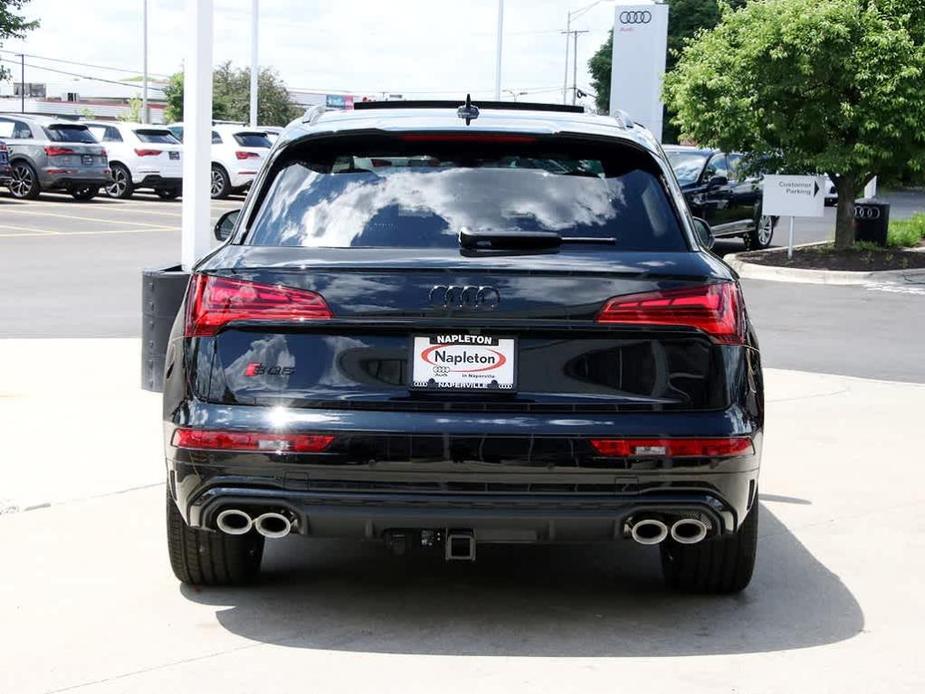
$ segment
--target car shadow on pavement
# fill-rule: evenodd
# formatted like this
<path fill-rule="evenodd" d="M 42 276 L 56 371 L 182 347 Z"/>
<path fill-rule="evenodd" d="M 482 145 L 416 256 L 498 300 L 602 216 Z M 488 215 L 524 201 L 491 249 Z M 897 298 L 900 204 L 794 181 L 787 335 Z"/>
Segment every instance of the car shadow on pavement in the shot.
<path fill-rule="evenodd" d="M 592 546 L 480 546 L 477 563 L 448 562 L 427 555 L 391 556 L 382 545 L 292 537 L 267 544 L 262 583 L 247 589 L 181 589 L 184 596 L 195 602 L 219 607 L 215 617 L 230 632 L 257 641 L 297 648 L 412 654 L 521 656 L 673 656 L 764 652 L 817 646 L 851 638 L 864 628 L 863 610 L 839 578 L 822 565 L 766 507 L 762 506 L 758 567 L 750 587 L 737 596 L 695 596 L 672 593 L 662 585 L 657 551 L 627 543 Z"/>

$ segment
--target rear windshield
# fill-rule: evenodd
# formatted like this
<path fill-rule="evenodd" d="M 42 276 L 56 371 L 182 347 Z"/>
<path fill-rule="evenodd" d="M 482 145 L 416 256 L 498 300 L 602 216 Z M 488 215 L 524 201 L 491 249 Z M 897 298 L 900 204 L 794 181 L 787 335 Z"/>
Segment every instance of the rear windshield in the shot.
<path fill-rule="evenodd" d="M 234 134 L 234 138 L 239 145 L 245 147 L 266 148 L 270 148 L 272 145 L 270 140 L 265 133 L 259 132 L 245 132 Z"/>
<path fill-rule="evenodd" d="M 50 125 L 44 129 L 50 141 L 63 142 L 82 143 L 97 144 L 97 141 L 87 127 L 82 125 Z"/>
<path fill-rule="evenodd" d="M 483 231 L 557 232 L 561 235 L 616 239 L 616 248 L 629 251 L 682 251 L 687 249 L 678 221 L 650 156 L 634 149 L 580 146 L 552 149 L 538 145 L 469 145 L 458 142 L 427 145 L 414 141 L 410 145 L 385 147 L 352 153 L 319 151 L 284 164 L 271 184 L 245 242 L 256 245 L 345 248 L 358 247 L 456 248 L 461 228 Z"/>
<path fill-rule="evenodd" d="M 170 131 L 157 129 L 147 129 L 145 130 L 136 130 L 135 133 L 141 142 L 145 143 L 164 144 L 180 144 L 179 140 L 176 139 Z"/>

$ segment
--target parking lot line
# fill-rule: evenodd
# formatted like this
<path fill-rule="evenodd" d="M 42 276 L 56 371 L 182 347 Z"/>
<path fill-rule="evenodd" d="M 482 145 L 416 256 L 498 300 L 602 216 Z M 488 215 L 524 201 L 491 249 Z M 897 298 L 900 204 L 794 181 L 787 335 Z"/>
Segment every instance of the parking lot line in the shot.
<path fill-rule="evenodd" d="M 32 229 L 24 229 L 19 233 L 0 233 L 0 238 L 16 238 L 32 236 L 51 236 L 98 235 L 144 233 L 152 233 L 168 231 L 179 231 L 177 227 L 169 226 L 160 227 L 139 229 L 122 229 L 90 230 L 66 232 Z M 1 225 L 0 228 L 16 228 Z"/>
<path fill-rule="evenodd" d="M 0 224 L 0 229 L 8 229 L 20 232 L 35 232 L 39 235 L 45 234 L 56 235 L 60 234 L 61 232 L 53 230 L 35 228 Z M 24 234 L 20 233 L 18 234 L 0 234 L 0 236 L 18 236 Z"/>
<path fill-rule="evenodd" d="M 71 214 L 72 215 L 47 212 L 35 211 L 31 209 L 4 210 L 6 214 L 25 216 L 33 215 L 60 218 L 71 220 L 105 223 L 108 224 L 125 224 L 126 220 L 118 220 L 95 217 L 88 217 Z M 131 224 L 139 226 L 161 228 L 163 225 L 140 222 L 131 222 Z M 75 232 L 63 232 L 66 233 L 77 233 Z"/>

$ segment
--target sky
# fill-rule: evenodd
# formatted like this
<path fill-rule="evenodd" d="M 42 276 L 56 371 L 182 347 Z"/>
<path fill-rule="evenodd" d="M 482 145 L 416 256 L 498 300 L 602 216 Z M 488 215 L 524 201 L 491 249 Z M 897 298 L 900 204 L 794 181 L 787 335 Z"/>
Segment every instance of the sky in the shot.
<path fill-rule="evenodd" d="M 275 68 L 290 88 L 361 95 L 402 94 L 406 98 L 463 97 L 467 91 L 483 98 L 493 95 L 498 0 L 260 0 L 260 65 Z M 142 0 L 30 0 L 24 12 L 42 24 L 23 41 L 7 40 L 1 49 L 141 72 L 142 60 Z M 505 0 L 501 89 L 528 93 L 519 100 L 561 101 L 565 64 L 565 25 L 568 11 L 590 6 L 591 0 Z M 185 44 L 185 0 L 149 0 L 149 73 L 165 75 L 181 69 Z M 229 60 L 238 65 L 250 65 L 250 0 L 214 0 L 214 63 Z M 578 87 L 588 91 L 591 85 L 586 63 L 606 37 L 613 24 L 615 1 L 603 0 L 574 21 L 572 28 L 589 30 L 579 37 Z M 29 65 L 44 65 L 91 76 L 122 79 L 130 75 L 95 68 L 70 66 L 29 58 Z M 27 66 L 26 82 L 61 81 L 68 78 Z M 4 62 L 14 57 L 0 52 Z"/>

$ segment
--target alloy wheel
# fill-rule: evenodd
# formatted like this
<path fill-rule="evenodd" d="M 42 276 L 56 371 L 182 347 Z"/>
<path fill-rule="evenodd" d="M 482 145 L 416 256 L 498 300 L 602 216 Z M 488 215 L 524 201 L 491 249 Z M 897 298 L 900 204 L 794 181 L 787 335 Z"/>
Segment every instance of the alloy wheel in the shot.
<path fill-rule="evenodd" d="M 756 232 L 758 241 L 761 246 L 765 247 L 770 243 L 773 233 L 774 224 L 773 223 L 773 217 L 764 215 L 760 218 Z"/>
<path fill-rule="evenodd" d="M 9 187 L 14 197 L 19 198 L 27 197 L 31 191 L 35 182 L 31 169 L 27 166 L 19 164 L 14 167 L 12 175 L 12 179 Z"/>
<path fill-rule="evenodd" d="M 107 195 L 111 197 L 121 197 L 125 192 L 127 185 L 127 179 L 126 172 L 120 168 L 113 168 L 112 173 L 113 183 L 105 188 Z"/>
<path fill-rule="evenodd" d="M 212 197 L 219 195 L 223 191 L 224 185 L 223 177 L 220 171 L 214 168 L 211 173 L 211 193 Z"/>

